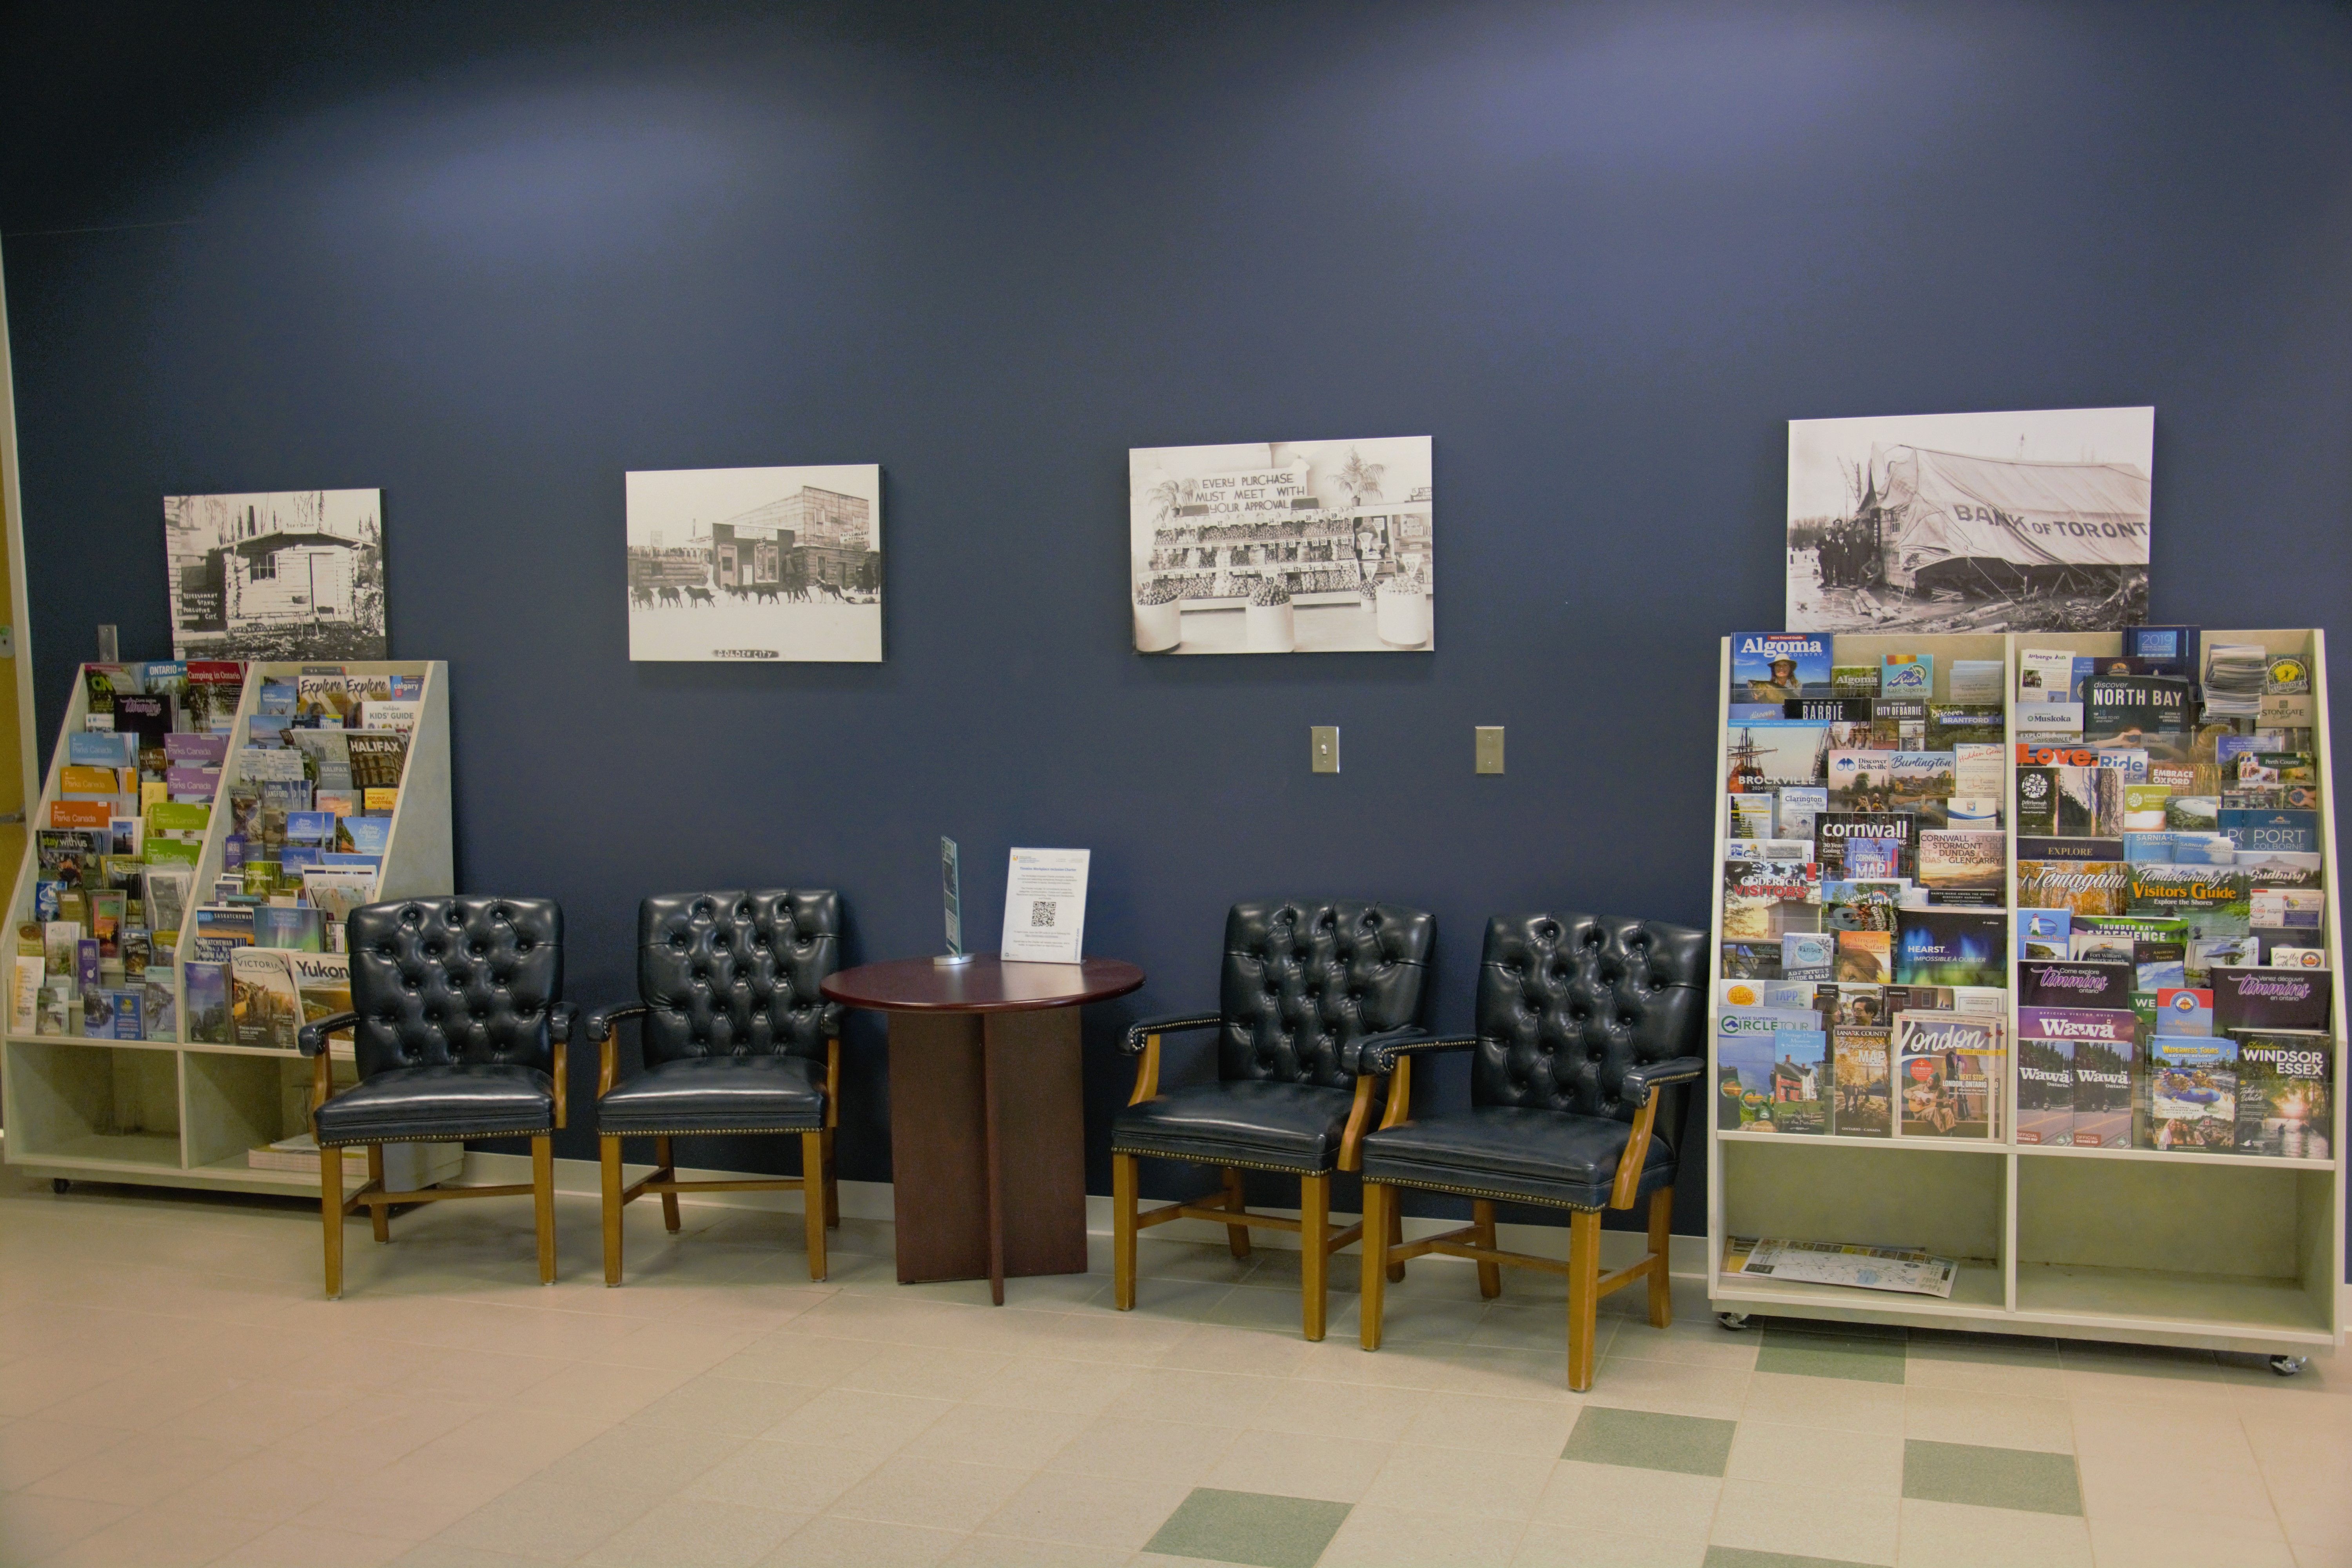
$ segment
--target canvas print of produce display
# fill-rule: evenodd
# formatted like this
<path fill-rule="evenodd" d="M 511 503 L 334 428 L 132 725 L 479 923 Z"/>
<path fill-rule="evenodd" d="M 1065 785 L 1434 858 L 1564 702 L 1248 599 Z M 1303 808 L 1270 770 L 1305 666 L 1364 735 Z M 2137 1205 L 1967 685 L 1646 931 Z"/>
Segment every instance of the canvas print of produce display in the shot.
<path fill-rule="evenodd" d="M 1139 653 L 1433 652 L 1433 510 L 1430 437 L 1131 449 L 1129 456 L 1132 612 Z"/>

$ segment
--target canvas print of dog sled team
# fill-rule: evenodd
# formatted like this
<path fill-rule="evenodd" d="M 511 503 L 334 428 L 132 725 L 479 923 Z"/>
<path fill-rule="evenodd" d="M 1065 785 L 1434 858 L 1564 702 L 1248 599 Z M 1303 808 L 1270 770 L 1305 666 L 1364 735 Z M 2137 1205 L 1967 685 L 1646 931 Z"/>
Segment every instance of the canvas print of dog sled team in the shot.
<path fill-rule="evenodd" d="M 877 662 L 882 658 L 880 475 L 877 465 L 824 466 L 629 472 L 625 479 L 631 658 L 659 661 L 768 660 Z"/>

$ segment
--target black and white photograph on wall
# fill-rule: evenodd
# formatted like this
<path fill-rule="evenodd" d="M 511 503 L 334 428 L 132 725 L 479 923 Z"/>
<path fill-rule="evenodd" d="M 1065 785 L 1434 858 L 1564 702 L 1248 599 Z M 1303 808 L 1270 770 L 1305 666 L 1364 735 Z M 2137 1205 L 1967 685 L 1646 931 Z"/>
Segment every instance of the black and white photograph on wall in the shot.
<path fill-rule="evenodd" d="M 640 661 L 736 661 L 879 662 L 882 658 L 880 469 L 869 464 L 642 471 L 625 473 L 630 658 Z"/>
<path fill-rule="evenodd" d="M 1433 438 L 1418 437 L 1130 449 L 1131 600 L 1137 651 L 1145 653 L 1202 654 L 1433 650 Z"/>
<path fill-rule="evenodd" d="M 1792 631 L 1939 633 L 2099 629 L 2147 622 L 2154 409 L 2146 406 L 1799 420 L 1789 424 L 1786 629 Z"/>
<path fill-rule="evenodd" d="M 380 489 L 344 489 L 163 497 L 174 659 L 381 659 L 388 658 Z"/>

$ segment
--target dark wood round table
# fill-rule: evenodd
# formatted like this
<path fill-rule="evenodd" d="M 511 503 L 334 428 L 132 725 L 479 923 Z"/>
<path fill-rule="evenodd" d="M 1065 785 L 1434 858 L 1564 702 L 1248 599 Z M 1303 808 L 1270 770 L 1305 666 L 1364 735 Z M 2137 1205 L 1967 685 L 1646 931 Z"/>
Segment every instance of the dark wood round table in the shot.
<path fill-rule="evenodd" d="M 821 985 L 828 1000 L 887 1014 L 896 1250 L 900 1283 L 989 1278 L 993 1301 L 1003 1303 L 1005 1278 L 1085 1272 L 1087 1265 L 1079 1006 L 1132 993 L 1145 981 L 1139 966 L 1115 959 L 1087 959 L 1077 964 L 1020 963 L 982 956 L 951 967 L 923 958 L 881 962 L 838 973 Z"/>

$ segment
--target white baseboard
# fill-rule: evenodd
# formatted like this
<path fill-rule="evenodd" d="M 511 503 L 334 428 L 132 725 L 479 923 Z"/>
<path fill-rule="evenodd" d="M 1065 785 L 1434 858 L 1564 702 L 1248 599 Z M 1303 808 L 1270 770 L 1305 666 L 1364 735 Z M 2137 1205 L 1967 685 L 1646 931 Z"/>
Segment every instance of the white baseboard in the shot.
<path fill-rule="evenodd" d="M 840 1211 L 844 1218 L 888 1224 L 895 1218 L 892 1184 L 845 1180 L 838 1182 Z M 680 1203 L 799 1215 L 803 1205 L 797 1190 L 681 1194 Z M 1497 1243 L 1507 1249 L 1556 1258 L 1567 1256 L 1566 1226 L 1504 1225 L 1497 1226 Z M 469 1150 L 462 1179 L 468 1184 L 530 1182 L 528 1155 Z M 596 1162 L 559 1157 L 554 1163 L 557 1191 L 594 1197 L 601 1194 L 601 1171 Z M 1224 1227 L 1213 1222 L 1181 1219 L 1152 1228 L 1148 1236 L 1158 1240 L 1223 1244 Z M 1670 1247 L 1670 1271 L 1676 1276 L 1703 1277 L 1706 1271 L 1705 1237 L 1675 1235 Z M 1647 1243 L 1640 1232 L 1603 1231 L 1601 1267 L 1615 1269 L 1639 1258 Z M 1111 1199 L 1106 1195 L 1087 1194 L 1087 1221 L 1089 1235 L 1108 1237 L 1112 1229 Z M 1408 1241 L 1457 1227 L 1459 1221 L 1408 1217 L 1402 1223 Z M 759 1179 L 758 1173 L 680 1166 L 682 1181 Z M 1295 1232 L 1254 1230 L 1255 1247 L 1297 1250 L 1300 1243 Z M 625 1165 L 625 1180 L 634 1181 L 654 1169 L 649 1163 Z M 1360 1215 L 1335 1211 L 1329 1218 L 1336 1229 L 1355 1224 Z M 1259 1212 L 1296 1218 L 1296 1209 L 1266 1208 Z"/>

